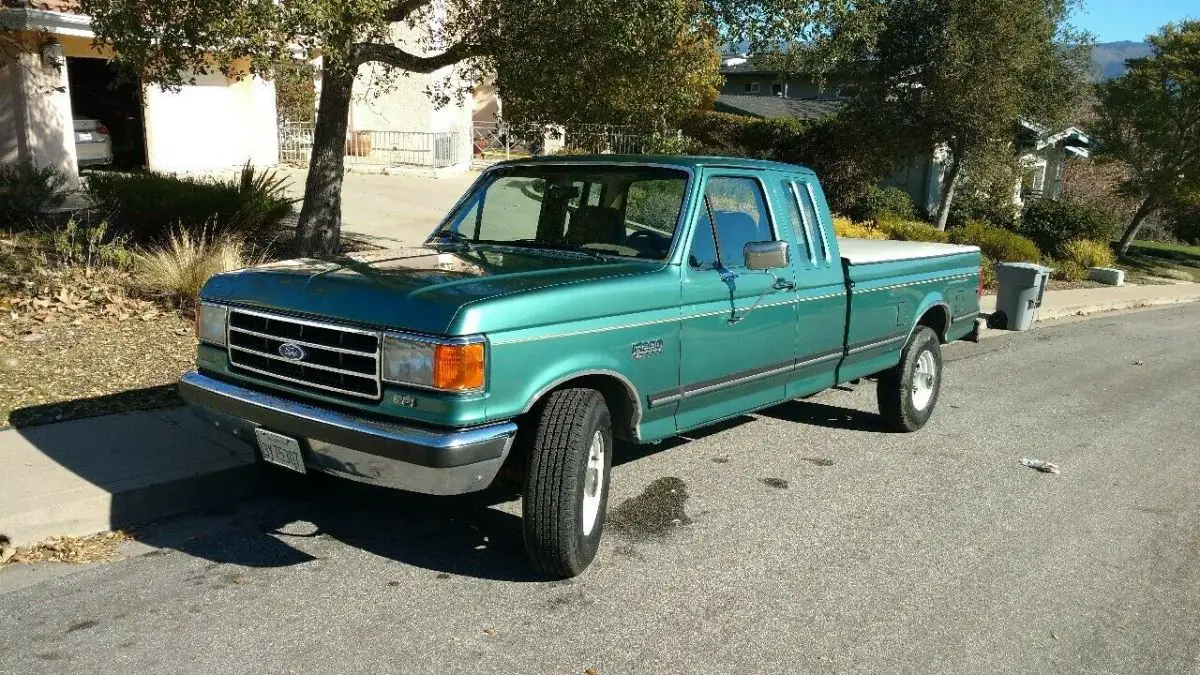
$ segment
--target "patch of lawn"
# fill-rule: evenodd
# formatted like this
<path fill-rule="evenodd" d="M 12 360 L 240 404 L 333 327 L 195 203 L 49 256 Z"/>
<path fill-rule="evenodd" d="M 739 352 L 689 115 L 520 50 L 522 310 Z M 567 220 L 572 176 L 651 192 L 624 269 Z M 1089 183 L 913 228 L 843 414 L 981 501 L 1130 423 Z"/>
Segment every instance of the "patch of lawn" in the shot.
<path fill-rule="evenodd" d="M 1200 281 L 1200 247 L 1149 241 L 1137 241 L 1132 244 L 1127 255 L 1120 258 L 1118 265 L 1126 270 L 1129 280 L 1134 283 L 1164 283 L 1164 280 L 1189 281 Z"/>

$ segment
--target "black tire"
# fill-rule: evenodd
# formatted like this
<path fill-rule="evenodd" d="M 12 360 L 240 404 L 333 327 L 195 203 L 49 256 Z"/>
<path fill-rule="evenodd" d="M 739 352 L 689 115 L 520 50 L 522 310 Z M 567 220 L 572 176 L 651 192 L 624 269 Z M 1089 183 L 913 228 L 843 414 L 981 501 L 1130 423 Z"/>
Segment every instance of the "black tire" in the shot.
<path fill-rule="evenodd" d="M 917 431 L 926 424 L 936 406 L 939 397 L 942 378 L 942 359 L 938 337 L 932 329 L 924 326 L 918 326 L 903 349 L 900 364 L 880 374 L 877 385 L 877 398 L 880 412 L 887 430 L 904 433 Z M 914 379 L 921 356 L 926 353 L 930 353 L 934 367 L 932 382 L 932 396 L 921 409 L 914 404 Z"/>
<path fill-rule="evenodd" d="M 550 394 L 538 417 L 532 445 L 529 449 L 522 508 L 525 549 L 532 566 L 541 573 L 560 578 L 576 576 L 585 570 L 597 554 L 605 520 L 613 444 L 611 417 L 602 395 L 592 389 L 565 389 Z M 589 533 L 584 531 L 584 495 L 592 444 L 598 432 L 603 446 L 603 462 L 599 480 L 599 506 Z"/>

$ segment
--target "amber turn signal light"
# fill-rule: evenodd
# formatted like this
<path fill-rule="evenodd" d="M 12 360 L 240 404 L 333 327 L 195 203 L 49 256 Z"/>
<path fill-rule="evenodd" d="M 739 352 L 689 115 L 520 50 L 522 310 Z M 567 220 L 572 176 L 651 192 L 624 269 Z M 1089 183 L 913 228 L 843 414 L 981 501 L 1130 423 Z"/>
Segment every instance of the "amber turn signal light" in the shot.
<path fill-rule="evenodd" d="M 433 386 L 438 389 L 450 391 L 469 391 L 483 389 L 485 377 L 485 345 L 479 342 L 466 344 L 439 344 L 435 346 L 433 381 Z"/>

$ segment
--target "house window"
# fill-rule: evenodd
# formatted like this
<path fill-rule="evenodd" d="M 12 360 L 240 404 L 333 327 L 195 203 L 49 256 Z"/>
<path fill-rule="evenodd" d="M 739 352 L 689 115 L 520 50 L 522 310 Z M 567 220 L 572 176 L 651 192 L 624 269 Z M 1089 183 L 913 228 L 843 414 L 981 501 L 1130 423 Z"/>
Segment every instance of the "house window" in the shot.
<path fill-rule="evenodd" d="M 744 92 L 748 94 L 759 94 L 761 90 L 760 83 L 756 82 L 750 82 L 744 84 Z"/>
<path fill-rule="evenodd" d="M 783 83 L 773 83 L 772 86 L 772 95 L 779 96 L 783 94 Z"/>

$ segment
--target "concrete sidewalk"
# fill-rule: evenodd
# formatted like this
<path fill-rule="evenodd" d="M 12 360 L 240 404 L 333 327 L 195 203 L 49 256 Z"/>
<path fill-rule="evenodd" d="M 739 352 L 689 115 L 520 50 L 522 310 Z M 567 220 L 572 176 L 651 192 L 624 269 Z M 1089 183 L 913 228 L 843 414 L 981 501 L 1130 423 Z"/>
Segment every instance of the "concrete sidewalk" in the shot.
<path fill-rule="evenodd" d="M 1200 283 L 1180 283 L 1165 285 L 1128 285 L 1121 287 L 1107 287 L 1052 291 L 1046 293 L 1035 320 L 1046 321 L 1072 316 L 1080 316 L 1102 312 L 1200 301 Z M 997 296 L 987 295 L 980 300 L 981 310 L 984 314 L 991 314 L 995 309 Z"/>
<path fill-rule="evenodd" d="M 202 423 L 186 408 L 170 409 L 113 415 L 0 432 L 0 533 L 20 547 L 54 535 L 85 535 L 148 521 L 208 504 L 240 498 L 258 486 L 252 448 L 228 438 Z"/>
<path fill-rule="evenodd" d="M 202 423 L 185 408 L 122 414 L 0 432 L 0 532 L 20 546 L 54 535 L 84 535 L 148 521 L 208 505 L 236 500 L 259 488 L 253 450 Z M 1040 321 L 1098 312 L 1200 300 L 1200 283 L 1163 286 L 1132 286 L 1047 292 L 1039 317 Z M 994 310 L 995 296 L 985 296 L 981 304 L 985 313 Z"/>

